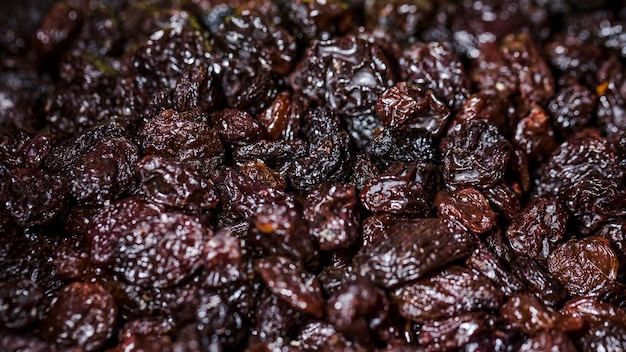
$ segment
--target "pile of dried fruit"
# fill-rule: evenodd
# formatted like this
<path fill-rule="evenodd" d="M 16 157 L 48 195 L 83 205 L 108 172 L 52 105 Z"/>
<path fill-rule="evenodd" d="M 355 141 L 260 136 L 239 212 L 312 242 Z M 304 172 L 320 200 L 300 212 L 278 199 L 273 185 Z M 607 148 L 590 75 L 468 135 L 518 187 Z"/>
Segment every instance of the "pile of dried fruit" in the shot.
<path fill-rule="evenodd" d="M 26 0 L 3 3 L 0 19 L 0 350 L 5 351 L 452 351 L 626 351 L 626 1 L 543 0 L 269 0 L 263 1 L 177 0 Z"/>

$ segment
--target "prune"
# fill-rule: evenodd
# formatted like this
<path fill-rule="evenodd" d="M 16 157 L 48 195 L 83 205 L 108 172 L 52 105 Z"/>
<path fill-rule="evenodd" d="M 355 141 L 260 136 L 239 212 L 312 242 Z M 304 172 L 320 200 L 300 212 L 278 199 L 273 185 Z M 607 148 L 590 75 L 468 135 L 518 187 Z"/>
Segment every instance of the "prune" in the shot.
<path fill-rule="evenodd" d="M 9 281 L 0 283 L 0 324 L 7 328 L 16 329 L 23 329 L 28 327 L 36 321 L 43 308 L 42 301 L 44 297 L 41 288 L 34 282 L 28 279 L 23 279 L 16 282 Z"/>
<path fill-rule="evenodd" d="M 118 240 L 122 234 L 136 225 L 140 219 L 147 218 L 151 216 L 155 216 L 163 212 L 163 207 L 149 201 L 141 196 L 134 196 L 120 200 L 105 207 L 97 214 L 93 218 L 90 226 L 85 236 L 88 243 L 91 262 L 98 264 L 108 263 L 111 259 L 115 251 Z"/>
<path fill-rule="evenodd" d="M 145 217 L 137 221 L 136 225 L 123 232 L 118 239 L 114 257 L 114 269 L 118 272 L 130 283 L 143 286 L 166 287 L 177 284 L 193 274 L 202 264 L 202 251 L 205 239 L 213 235 L 212 231 L 202 225 L 194 218 L 185 215 L 170 213 L 164 213 L 159 216 L 153 216 Z"/>
<path fill-rule="evenodd" d="M 44 338 L 50 342 L 54 342 L 64 347 L 79 347 L 86 351 L 93 351 L 99 349 L 111 336 L 116 323 L 117 309 L 113 297 L 103 287 L 96 283 L 83 283 L 75 282 L 65 286 L 57 299 L 53 302 L 47 317 L 42 323 L 41 327 Z"/>
<path fill-rule="evenodd" d="M 450 137 L 449 144 L 443 156 L 443 176 L 447 186 L 453 189 L 470 187 L 485 188 L 491 187 L 503 178 L 506 167 L 510 157 L 510 144 L 499 132 L 496 127 L 482 120 L 470 120 L 458 126 L 458 131 Z"/>
<path fill-rule="evenodd" d="M 507 296 L 519 293 L 526 293 L 526 288 L 522 281 L 513 274 L 507 270 L 500 259 L 493 255 L 489 249 L 485 248 L 477 248 L 466 261 L 466 265 L 467 267 L 476 271 L 495 282 L 503 293 Z"/>
<path fill-rule="evenodd" d="M 24 227 L 38 225 L 44 225 L 51 222 L 55 218 L 66 208 L 67 203 L 67 187 L 62 177 L 56 175 L 40 169 L 16 169 L 5 174 L 0 180 L 0 201 L 8 216 L 19 225 Z"/>
<path fill-rule="evenodd" d="M 155 202 L 168 206 L 191 210 L 199 210 L 212 209 L 216 207 L 218 202 L 218 196 L 216 190 L 193 171 L 186 169 L 176 161 L 170 159 L 153 156 L 146 156 L 137 163 L 137 170 L 140 180 L 140 188 L 142 193 L 149 199 Z"/>
<path fill-rule="evenodd" d="M 295 92 L 300 93 L 314 102 L 321 105 L 325 104 L 340 115 L 353 117 L 373 112 L 375 104 L 379 96 L 385 89 L 393 84 L 395 79 L 390 62 L 383 50 L 379 45 L 353 35 L 350 35 L 331 40 L 315 42 L 308 48 L 305 59 L 296 68 L 290 78 L 291 86 Z"/>
<path fill-rule="evenodd" d="M 429 203 L 432 197 L 433 186 L 432 186 L 433 180 L 435 169 L 432 165 L 425 164 L 416 166 L 412 166 L 396 164 L 387 171 L 367 183 L 359 195 L 360 200 L 365 208 L 375 213 L 380 213 L 380 212 L 405 215 L 420 215 L 424 216 L 430 213 L 430 207 Z"/>
<path fill-rule="evenodd" d="M 626 203 L 624 203 L 624 191 L 621 187 L 618 182 L 610 180 L 599 180 L 589 179 L 580 181 L 579 183 L 564 190 L 564 195 L 565 205 L 575 218 L 580 232 L 584 234 L 590 234 L 595 230 L 604 222 L 613 217 L 617 218 L 626 215 Z"/>
<path fill-rule="evenodd" d="M 215 235 L 208 240 L 204 246 L 203 251 L 203 265 L 205 270 L 204 279 L 204 284 L 208 287 L 221 287 L 244 279 L 245 273 L 243 252 L 241 247 L 240 240 L 231 234 L 223 230 L 215 233 Z"/>
<path fill-rule="evenodd" d="M 296 263 L 284 257 L 276 256 L 255 260 L 255 270 L 261 277 L 269 289 L 279 297 L 285 300 L 294 308 L 317 317 L 322 317 L 324 313 L 323 308 L 324 302 L 321 291 L 321 287 L 313 274 L 308 273 Z"/>
<path fill-rule="evenodd" d="M 580 240 L 571 240 L 562 244 L 553 251 L 548 259 L 549 272 L 553 275 L 563 284 L 572 295 L 581 295 L 592 294 L 610 282 L 615 280 L 617 276 L 618 262 L 617 256 L 607 239 L 595 236 L 591 236 Z"/>
<path fill-rule="evenodd" d="M 463 346 L 472 340 L 491 329 L 495 324 L 495 318 L 483 312 L 472 312 L 438 320 L 428 321 L 421 325 L 417 337 L 419 344 L 425 346 L 425 351 L 444 351 L 453 350 Z"/>
<path fill-rule="evenodd" d="M 423 277 L 430 272 L 455 260 L 469 255 L 473 246 L 473 241 L 468 233 L 461 229 L 440 219 L 425 219 L 412 223 L 400 223 L 390 228 L 388 238 L 374 243 L 361 249 L 354 259 L 355 263 L 359 263 L 359 271 L 361 275 L 380 285 L 388 288 L 400 285 Z"/>
<path fill-rule="evenodd" d="M 460 59 L 455 53 L 450 45 L 444 42 L 431 42 L 429 43 L 417 43 L 404 51 L 399 61 L 401 69 L 406 72 L 405 80 L 425 89 L 432 89 L 436 95 L 440 97 L 451 110 L 458 111 L 463 105 L 469 94 L 470 86 L 469 81 L 466 77 L 464 68 Z"/>
<path fill-rule="evenodd" d="M 541 173 L 537 181 L 537 194 L 542 195 L 550 194 L 560 196 L 563 190 L 585 179 L 595 179 L 618 180 L 622 177 L 622 173 L 619 169 L 615 151 L 611 145 L 605 138 L 591 136 L 582 138 L 573 138 L 560 145 L 543 165 Z"/>
<path fill-rule="evenodd" d="M 522 281 L 525 283 L 530 292 L 540 299 L 545 305 L 553 307 L 563 301 L 567 296 L 567 291 L 548 270 L 544 269 L 540 264 L 530 259 L 522 258 L 517 258 L 514 262 L 510 262 L 512 272 Z"/>
<path fill-rule="evenodd" d="M 522 211 L 511 223 L 506 232 L 506 236 L 512 249 L 519 255 L 538 260 L 545 261 L 561 239 L 565 232 L 568 219 L 568 215 L 563 206 L 555 198 L 551 197 L 544 198 L 540 197 L 535 197 L 526 205 Z"/>
<path fill-rule="evenodd" d="M 552 118 L 553 124 L 557 132 L 562 136 L 568 136 L 573 133 L 577 132 L 590 123 L 596 106 L 596 97 L 589 89 L 579 84 L 576 84 L 566 87 L 557 92 L 548 105 L 547 109 Z"/>
<path fill-rule="evenodd" d="M 423 131 L 437 138 L 444 129 L 448 119 L 451 115 L 448 106 L 436 96 L 432 90 L 425 91 L 417 84 L 410 84 L 405 82 L 401 82 L 388 89 L 380 95 L 376 104 L 376 112 L 384 126 L 401 127 Z"/>
<path fill-rule="evenodd" d="M 223 140 L 227 142 L 235 144 L 251 142 L 258 140 L 261 135 L 261 125 L 249 114 L 247 112 L 235 109 L 225 109 L 214 114 L 212 118 L 213 124 Z"/>
<path fill-rule="evenodd" d="M 356 240 L 358 228 L 357 214 L 355 208 L 357 201 L 357 193 L 355 187 L 343 183 L 331 184 L 325 183 L 314 188 L 307 196 L 304 206 L 304 218 L 309 224 L 309 233 L 317 242 L 321 250 L 335 250 L 341 248 L 347 248 Z"/>
<path fill-rule="evenodd" d="M 468 188 L 450 192 L 442 190 L 437 193 L 434 201 L 439 217 L 459 222 L 471 232 L 476 234 L 480 234 L 488 231 L 493 228 L 496 224 L 497 217 L 495 212 L 491 209 L 487 200 L 479 191 L 473 188 Z"/>
<path fill-rule="evenodd" d="M 418 130 L 413 130 L 402 127 L 395 128 L 389 126 L 376 136 L 371 143 L 371 154 L 375 162 L 382 168 L 384 168 L 396 162 L 417 163 L 424 163 L 436 160 L 436 155 L 433 138 L 422 131 Z"/>
<path fill-rule="evenodd" d="M 124 137 L 105 139 L 97 143 L 70 168 L 67 177 L 71 194 L 80 204 L 93 205 L 106 204 L 130 192 L 135 184 L 135 165 L 139 158 L 139 152 L 137 146 Z"/>
<path fill-rule="evenodd" d="M 557 146 L 553 131 L 550 117 L 546 113 L 540 106 L 533 105 L 529 114 L 518 122 L 514 132 L 513 142 L 525 152 L 531 162 L 543 160 L 548 157 Z"/>
<path fill-rule="evenodd" d="M 549 330 L 547 331 L 542 331 L 531 337 L 520 346 L 520 351 L 537 352 L 548 351 L 552 351 L 575 352 L 577 349 L 573 341 L 564 333 L 557 330 Z"/>
<path fill-rule="evenodd" d="M 352 340 L 366 345 L 372 342 L 372 332 L 382 324 L 383 324 L 387 316 L 389 309 L 389 302 L 383 290 L 366 280 L 361 279 L 351 283 L 347 283 L 329 298 L 327 304 L 327 313 L 328 319 L 341 334 Z"/>
<path fill-rule="evenodd" d="M 435 320 L 479 310 L 498 310 L 503 300 L 503 293 L 489 279 L 469 269 L 457 266 L 452 266 L 435 274 L 397 288 L 392 294 L 398 306 L 399 312 L 404 317 L 413 321 L 424 323 L 430 320 Z"/>

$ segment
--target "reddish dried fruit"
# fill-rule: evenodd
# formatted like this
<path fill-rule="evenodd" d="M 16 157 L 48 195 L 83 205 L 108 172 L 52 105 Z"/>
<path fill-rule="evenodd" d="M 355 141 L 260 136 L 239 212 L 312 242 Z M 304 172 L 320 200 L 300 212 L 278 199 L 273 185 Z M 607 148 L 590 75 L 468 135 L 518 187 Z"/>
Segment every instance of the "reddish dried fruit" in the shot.
<path fill-rule="evenodd" d="M 468 188 L 450 192 L 444 190 L 438 192 L 435 198 L 435 205 L 437 208 L 438 215 L 442 218 L 460 222 L 464 226 L 471 232 L 476 234 L 480 234 L 488 231 L 494 227 L 497 219 L 496 214 L 490 207 L 485 197 L 477 190 L 473 188 Z"/>

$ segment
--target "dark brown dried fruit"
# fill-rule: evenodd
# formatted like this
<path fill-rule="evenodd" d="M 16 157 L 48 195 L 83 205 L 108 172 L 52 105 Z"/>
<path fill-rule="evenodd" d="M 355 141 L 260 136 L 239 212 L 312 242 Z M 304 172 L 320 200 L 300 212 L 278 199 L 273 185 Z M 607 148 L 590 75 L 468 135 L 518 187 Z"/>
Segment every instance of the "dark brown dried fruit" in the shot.
<path fill-rule="evenodd" d="M 444 351 L 453 350 L 462 347 L 472 340 L 484 333 L 491 330 L 495 325 L 496 321 L 493 316 L 482 312 L 472 312 L 438 320 L 429 321 L 422 324 L 417 335 L 417 340 L 419 344 L 425 346 L 425 351 Z"/>
<path fill-rule="evenodd" d="M 195 270 L 202 265 L 202 252 L 205 239 L 213 235 L 212 231 L 200 224 L 197 219 L 185 215 L 164 213 L 159 216 L 151 216 L 140 219 L 135 226 L 128 229 L 119 237 L 114 257 L 114 269 L 118 272 L 130 283 L 142 286 L 153 287 L 167 287 L 177 284 L 193 274 Z"/>
<path fill-rule="evenodd" d="M 542 330 L 549 330 L 556 326 L 558 317 L 557 313 L 542 304 L 536 297 L 528 295 L 514 295 L 500 308 L 500 312 L 504 321 L 532 336 Z"/>
<path fill-rule="evenodd" d="M 276 295 L 287 302 L 294 308 L 314 316 L 320 318 L 324 315 L 323 307 L 324 301 L 319 283 L 314 275 L 307 272 L 296 263 L 284 257 L 276 256 L 259 259 L 255 261 L 255 270 L 261 277 L 269 289 Z"/>
<path fill-rule="evenodd" d="M 561 245 L 553 251 L 548 259 L 548 264 L 550 272 L 563 284 L 572 295 L 583 295 L 592 294 L 617 278 L 618 261 L 617 256 L 611 246 L 607 239 L 594 236 L 579 240 L 571 240 Z"/>
<path fill-rule="evenodd" d="M 359 264 L 359 270 L 361 275 L 380 285 L 389 288 L 413 281 L 446 264 L 470 254 L 473 244 L 471 236 L 463 230 L 440 219 L 424 219 L 411 223 L 400 223 L 390 229 L 388 238 L 364 247 L 355 257 L 354 261 Z"/>
<path fill-rule="evenodd" d="M 64 347 L 79 347 L 86 351 L 93 351 L 101 348 L 111 336 L 116 322 L 117 309 L 113 297 L 101 285 L 94 283 L 83 283 L 75 282 L 64 287 L 56 301 L 52 303 L 52 307 L 47 317 L 42 323 L 42 333 L 45 339 L 51 342 L 55 342 Z"/>
<path fill-rule="evenodd" d="M 407 319 L 422 323 L 479 310 L 498 310 L 503 300 L 502 292 L 487 278 L 469 269 L 457 266 L 453 266 L 438 273 L 400 287 L 392 293 L 397 303 L 400 314 Z"/>
<path fill-rule="evenodd" d="M 468 188 L 450 192 L 444 190 L 439 191 L 434 200 L 438 215 L 442 218 L 460 222 L 464 226 L 471 232 L 475 234 L 479 234 L 487 232 L 495 226 L 497 218 L 496 213 L 491 209 L 487 200 L 479 191 L 473 188 Z"/>
<path fill-rule="evenodd" d="M 34 282 L 28 279 L 23 279 L 16 282 L 9 281 L 0 283 L 0 324 L 7 328 L 16 329 L 26 329 L 36 321 L 43 307 L 43 293 L 40 287 Z"/>
<path fill-rule="evenodd" d="M 212 118 L 212 123 L 224 141 L 235 144 L 253 142 L 259 139 L 262 131 L 260 123 L 256 120 L 247 112 L 235 109 L 225 109 L 214 114 Z"/>
<path fill-rule="evenodd" d="M 518 293 L 525 293 L 527 290 L 522 281 L 513 274 L 509 272 L 500 259 L 493 255 L 489 249 L 485 248 L 477 248 L 466 261 L 466 266 L 478 272 L 484 276 L 492 280 L 501 290 L 507 297 Z"/>

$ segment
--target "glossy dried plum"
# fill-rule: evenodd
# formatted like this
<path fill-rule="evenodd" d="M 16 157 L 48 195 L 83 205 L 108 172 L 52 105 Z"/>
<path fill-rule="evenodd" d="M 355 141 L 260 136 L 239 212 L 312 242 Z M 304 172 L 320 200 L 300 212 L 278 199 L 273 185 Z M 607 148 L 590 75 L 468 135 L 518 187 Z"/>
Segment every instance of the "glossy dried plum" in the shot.
<path fill-rule="evenodd" d="M 568 215 L 563 206 L 554 198 L 545 198 L 535 197 L 526 205 L 522 211 L 512 222 L 506 231 L 506 235 L 512 249 L 519 255 L 539 260 L 546 260 L 551 252 L 557 245 L 565 233 L 567 223 L 568 219 Z"/>
<path fill-rule="evenodd" d="M 426 274 L 455 260 L 469 255 L 474 244 L 469 234 L 453 225 L 438 219 L 425 219 L 412 223 L 401 223 L 394 226 L 389 230 L 389 236 L 386 240 L 377 242 L 363 248 L 355 257 L 355 262 L 359 264 L 359 271 L 361 275 L 387 288 L 397 286 L 425 276 Z"/>
<path fill-rule="evenodd" d="M 321 250 L 335 250 L 341 248 L 347 248 L 356 240 L 358 233 L 358 225 L 356 208 L 357 198 L 357 193 L 354 186 L 339 183 L 337 184 L 322 184 L 311 191 L 307 196 L 304 206 L 304 218 L 309 224 L 309 233 L 317 242 Z"/>
<path fill-rule="evenodd" d="M 20 226 L 44 225 L 50 222 L 64 210 L 67 204 L 67 188 L 62 177 L 50 173 L 39 169 L 17 169 L 9 172 L 0 179 L 0 201 L 8 216 Z"/>
<path fill-rule="evenodd" d="M 450 192 L 444 190 L 438 191 L 434 201 L 437 208 L 437 212 L 440 217 L 454 221 L 458 221 L 472 233 L 479 234 L 486 232 L 495 226 L 497 218 L 495 213 L 490 207 L 486 198 L 477 190 L 473 188 L 468 188 Z"/>
<path fill-rule="evenodd" d="M 42 323 L 42 333 L 46 340 L 53 342 L 65 347 L 79 347 L 87 351 L 93 351 L 99 349 L 112 335 L 116 320 L 117 310 L 113 297 L 101 285 L 94 283 L 82 283 L 76 282 L 67 285 L 62 289 L 61 294 L 53 304 L 47 318 Z"/>
<path fill-rule="evenodd" d="M 607 239 L 593 236 L 578 240 L 571 240 L 561 245 L 553 251 L 548 259 L 548 264 L 550 272 L 563 284 L 572 295 L 581 295 L 592 294 L 610 282 L 615 280 L 617 276 L 618 262 L 617 256 L 611 246 Z"/>
<path fill-rule="evenodd" d="M 147 122 L 141 132 L 141 145 L 145 154 L 173 158 L 191 167 L 204 177 L 208 177 L 214 169 L 224 161 L 224 148 L 217 131 L 205 123 L 189 119 L 171 110 L 166 110 Z"/>
<path fill-rule="evenodd" d="M 187 169 L 177 162 L 170 159 L 153 156 L 146 156 L 137 163 L 137 170 L 140 180 L 140 188 L 142 193 L 149 199 L 155 202 L 168 206 L 191 210 L 199 210 L 212 209 L 216 207 L 218 202 L 218 196 L 216 190 L 193 171 Z"/>
<path fill-rule="evenodd" d="M 425 89 L 432 89 L 436 95 L 440 97 L 450 109 L 455 111 L 460 109 L 469 95 L 469 82 L 465 75 L 465 71 L 461 61 L 448 43 L 440 42 L 431 42 L 429 43 L 417 43 L 404 51 L 400 61 L 400 67 L 406 71 L 406 80 Z"/>
<path fill-rule="evenodd" d="M 487 278 L 469 269 L 457 266 L 453 266 L 436 274 L 418 280 L 400 287 L 393 292 L 393 296 L 398 306 L 400 314 L 410 320 L 423 323 L 432 320 L 440 319 L 469 312 L 483 310 L 497 310 L 501 305 L 503 298 L 502 292 Z"/>
<path fill-rule="evenodd" d="M 307 272 L 296 263 L 284 257 L 275 256 L 259 259 L 255 261 L 255 270 L 261 277 L 267 286 L 274 294 L 288 302 L 294 308 L 317 317 L 322 317 L 324 313 L 323 310 L 324 301 L 321 290 L 321 287 L 313 274 Z"/>
<path fill-rule="evenodd" d="M 488 188 L 502 179 L 510 156 L 510 144 L 500 133 L 495 126 L 481 120 L 471 120 L 460 125 L 458 131 L 450 137 L 449 144 L 443 156 L 443 175 L 447 186 L 451 189 L 469 187 Z"/>
<path fill-rule="evenodd" d="M 134 196 L 117 201 L 104 208 L 97 214 L 93 218 L 90 226 L 86 234 L 90 255 L 92 262 L 100 264 L 109 262 L 115 251 L 118 240 L 123 233 L 136 225 L 142 219 L 157 215 L 164 211 L 162 207 L 140 196 Z"/>
<path fill-rule="evenodd" d="M 135 226 L 128 229 L 119 237 L 114 257 L 114 269 L 118 272 L 130 283 L 141 285 L 159 287 L 167 287 L 177 284 L 193 274 L 195 270 L 202 265 L 202 251 L 205 239 L 214 235 L 194 218 L 185 215 L 164 213 L 159 216 L 153 216 L 140 219 Z"/>

